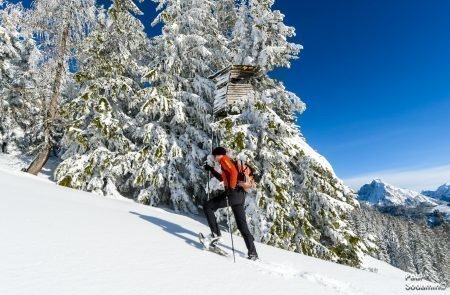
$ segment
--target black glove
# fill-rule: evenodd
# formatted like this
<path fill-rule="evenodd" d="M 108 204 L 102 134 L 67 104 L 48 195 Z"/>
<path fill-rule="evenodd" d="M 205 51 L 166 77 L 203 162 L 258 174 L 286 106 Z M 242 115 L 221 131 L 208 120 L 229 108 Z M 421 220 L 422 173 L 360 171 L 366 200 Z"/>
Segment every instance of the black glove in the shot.
<path fill-rule="evenodd" d="M 204 167 L 205 170 L 209 171 L 213 171 L 215 169 L 207 164 L 205 164 Z"/>

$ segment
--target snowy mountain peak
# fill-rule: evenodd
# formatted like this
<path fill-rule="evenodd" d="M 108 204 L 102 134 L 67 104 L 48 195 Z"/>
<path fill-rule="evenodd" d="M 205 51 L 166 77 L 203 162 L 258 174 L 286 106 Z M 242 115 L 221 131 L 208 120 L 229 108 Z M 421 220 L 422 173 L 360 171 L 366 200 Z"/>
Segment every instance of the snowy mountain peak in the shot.
<path fill-rule="evenodd" d="M 375 183 L 383 185 L 386 184 L 379 178 L 377 178 L 373 180 L 372 183 Z"/>
<path fill-rule="evenodd" d="M 440 200 L 450 202 L 450 183 L 445 183 L 445 184 L 441 186 L 435 191 L 423 191 L 422 194 L 431 198 Z"/>
<path fill-rule="evenodd" d="M 386 183 L 380 179 L 375 179 L 369 184 L 367 184 L 361 187 L 358 193 L 358 199 L 361 201 L 367 202 L 372 205 L 386 206 L 389 205 L 401 205 L 413 207 L 423 204 L 428 205 L 435 205 L 437 204 L 426 196 L 419 193 L 411 190 L 398 188 L 390 184 Z"/>

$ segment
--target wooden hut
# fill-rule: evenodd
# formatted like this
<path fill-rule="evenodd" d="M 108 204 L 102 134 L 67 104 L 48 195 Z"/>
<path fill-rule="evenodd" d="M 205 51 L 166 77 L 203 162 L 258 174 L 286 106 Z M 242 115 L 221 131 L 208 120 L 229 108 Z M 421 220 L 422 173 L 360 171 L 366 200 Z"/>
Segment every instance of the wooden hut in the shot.
<path fill-rule="evenodd" d="M 242 101 L 242 99 L 253 92 L 252 79 L 260 71 L 259 67 L 244 65 L 230 65 L 208 78 L 215 82 L 216 86 L 214 104 L 214 115 L 218 117 L 226 115 L 230 107 L 231 107 L 236 103 Z"/>

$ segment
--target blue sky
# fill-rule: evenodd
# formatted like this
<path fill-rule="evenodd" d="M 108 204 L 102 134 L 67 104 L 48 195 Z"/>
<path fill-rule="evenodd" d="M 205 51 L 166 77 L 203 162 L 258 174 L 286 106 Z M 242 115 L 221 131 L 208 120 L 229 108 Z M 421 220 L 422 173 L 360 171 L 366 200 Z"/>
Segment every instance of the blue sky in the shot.
<path fill-rule="evenodd" d="M 280 80 L 307 103 L 308 110 L 299 117 L 299 123 L 308 143 L 330 161 L 339 177 L 355 188 L 375 177 L 379 177 L 398 186 L 416 189 L 430 189 L 450 180 L 450 65 L 450 1 L 444 0 L 425 1 L 421 0 L 372 1 L 368 0 L 326 0 L 284 1 L 278 0 L 274 6 L 286 15 L 286 23 L 297 28 L 297 36 L 291 40 L 305 46 L 299 60 L 294 61 L 291 69 L 276 70 L 272 75 Z M 141 6 L 146 14 L 142 20 L 147 26 L 155 15 L 153 2 L 146 0 Z"/>
<path fill-rule="evenodd" d="M 440 0 L 429 1 L 409 0 L 384 1 L 352 0 L 334 1 L 316 0 L 312 1 L 278 1 L 277 7 L 286 14 L 286 22 L 297 27 L 297 40 L 305 47 L 300 59 L 294 63 L 290 71 L 281 71 L 277 73 L 290 89 L 298 94 L 307 104 L 309 110 L 298 119 L 304 134 L 310 144 L 330 160 L 338 175 L 355 187 L 375 177 L 380 177 L 396 185 L 415 189 L 430 188 L 444 182 L 450 182 L 450 169 L 441 169 L 450 164 L 450 52 L 450 1 Z"/>

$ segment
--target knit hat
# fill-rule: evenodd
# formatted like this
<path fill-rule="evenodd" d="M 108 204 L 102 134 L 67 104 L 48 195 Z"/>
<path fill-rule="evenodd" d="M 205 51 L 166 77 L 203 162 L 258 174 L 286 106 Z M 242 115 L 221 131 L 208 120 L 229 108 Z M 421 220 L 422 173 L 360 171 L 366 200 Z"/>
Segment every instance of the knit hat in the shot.
<path fill-rule="evenodd" d="M 219 155 L 226 155 L 227 153 L 226 149 L 222 147 L 217 147 L 212 151 L 212 155 L 216 156 Z"/>

